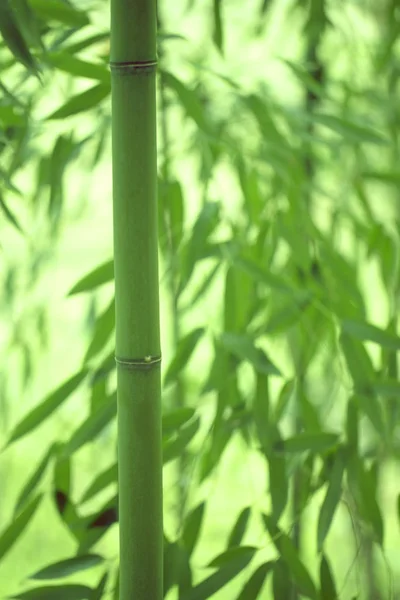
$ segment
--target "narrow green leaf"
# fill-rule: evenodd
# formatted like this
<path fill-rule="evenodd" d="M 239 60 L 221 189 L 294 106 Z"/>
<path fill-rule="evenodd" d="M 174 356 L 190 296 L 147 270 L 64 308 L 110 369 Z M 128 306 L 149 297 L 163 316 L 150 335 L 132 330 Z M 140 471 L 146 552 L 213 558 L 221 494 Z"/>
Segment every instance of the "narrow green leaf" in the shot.
<path fill-rule="evenodd" d="M 362 343 L 351 336 L 347 333 L 342 332 L 339 339 L 346 361 L 349 371 L 354 383 L 355 389 L 362 390 L 369 387 L 372 379 L 375 379 L 375 374 L 372 362 L 367 352 Z"/>
<path fill-rule="evenodd" d="M 381 404 L 372 392 L 371 388 L 371 394 L 366 393 L 364 394 L 356 394 L 353 396 L 353 400 L 357 405 L 361 412 L 367 416 L 371 424 L 380 436 L 387 436 L 385 420 Z"/>
<path fill-rule="evenodd" d="M 68 380 L 62 385 L 48 396 L 43 402 L 36 407 L 15 426 L 10 435 L 7 445 L 9 445 L 27 434 L 40 425 L 71 395 L 87 376 L 88 372 L 86 369 L 79 372 Z"/>
<path fill-rule="evenodd" d="M 103 100 L 109 96 L 111 88 L 108 84 L 101 83 L 93 87 L 70 98 L 67 102 L 54 112 L 49 115 L 46 119 L 63 119 L 91 109 L 100 104 Z"/>
<path fill-rule="evenodd" d="M 24 235 L 25 235 L 25 233 L 17 218 L 6 203 L 3 195 L 0 191 L 0 205 L 4 213 L 8 220 L 18 231 Z"/>
<path fill-rule="evenodd" d="M 187 407 L 182 408 L 174 409 L 162 415 L 162 429 L 163 435 L 167 435 L 172 432 L 179 428 L 192 418 L 195 414 L 195 409 Z"/>
<path fill-rule="evenodd" d="M 282 440 L 282 444 L 284 452 L 301 452 L 310 451 L 318 453 L 330 450 L 337 445 L 339 441 L 339 436 L 336 434 L 326 433 L 320 432 L 322 433 L 301 433 L 290 438 Z"/>
<path fill-rule="evenodd" d="M 176 93 L 182 106 L 189 117 L 193 119 L 199 128 L 205 132 L 209 132 L 210 128 L 202 106 L 199 100 L 198 95 L 185 84 L 170 73 L 162 70 L 161 75 L 166 85 Z"/>
<path fill-rule="evenodd" d="M 225 332 L 220 337 L 220 341 L 224 348 L 241 360 L 245 360 L 251 363 L 257 372 L 263 373 L 269 375 L 281 375 L 281 373 L 278 369 L 269 359 L 263 350 L 255 346 L 250 336 Z"/>
<path fill-rule="evenodd" d="M 167 439 L 163 444 L 163 463 L 164 465 L 178 457 L 191 441 L 199 429 L 200 419 L 197 417 L 184 425 L 178 432 L 176 436 Z"/>
<path fill-rule="evenodd" d="M 400 171 L 394 170 L 396 171 L 379 171 L 367 170 L 369 171 L 364 171 L 360 174 L 363 179 L 368 180 L 378 181 L 384 183 L 391 184 L 397 186 L 400 184 Z"/>
<path fill-rule="evenodd" d="M 233 556 L 232 561 L 194 587 L 183 594 L 180 600 L 206 600 L 216 593 L 239 574 L 249 564 L 253 557 L 254 551 L 247 551 L 244 556 Z"/>
<path fill-rule="evenodd" d="M 341 497 L 342 491 L 342 480 L 345 467 L 345 453 L 344 448 L 339 448 L 336 454 L 335 459 L 329 480 L 327 492 L 319 513 L 317 536 L 317 542 L 318 552 L 322 551 L 323 545 L 330 528 L 336 509 Z"/>
<path fill-rule="evenodd" d="M 93 592 L 91 597 L 90 600 L 102 600 L 104 597 L 106 587 L 109 576 L 110 575 L 107 571 L 102 577 L 97 587 Z"/>
<path fill-rule="evenodd" d="M 264 584 L 266 578 L 268 574 L 271 570 L 273 563 L 271 562 L 266 562 L 259 566 L 249 579 L 245 584 L 236 600 L 257 600 L 260 596 L 261 590 Z"/>
<path fill-rule="evenodd" d="M 97 33 L 92 35 L 77 42 L 69 43 L 64 46 L 64 50 L 70 54 L 75 54 L 91 46 L 98 44 L 103 44 L 109 42 L 110 36 L 110 31 L 108 30 L 101 33 Z"/>
<path fill-rule="evenodd" d="M 213 41 L 219 50 L 223 55 L 223 30 L 221 10 L 222 0 L 213 0 L 213 23 L 214 27 L 213 32 Z"/>
<path fill-rule="evenodd" d="M 396 350 L 400 350 L 400 337 L 388 331 L 382 329 L 363 321 L 347 320 L 343 320 L 341 324 L 342 326 L 342 330 L 349 335 L 359 340 L 373 342 L 385 348 Z"/>
<path fill-rule="evenodd" d="M 100 286 L 114 280 L 114 262 L 111 260 L 97 267 L 92 271 L 77 282 L 69 292 L 67 296 L 71 296 L 75 294 L 84 292 L 91 291 Z"/>
<path fill-rule="evenodd" d="M 313 600 L 319 600 L 316 588 L 307 570 L 299 558 L 293 543 L 287 535 L 281 531 L 271 518 L 267 515 L 263 514 L 264 523 L 275 546 L 288 568 L 291 576 L 295 582 L 301 594 Z"/>
<path fill-rule="evenodd" d="M 242 510 L 237 519 L 230 533 L 227 544 L 227 549 L 234 547 L 240 546 L 242 540 L 246 530 L 251 512 L 251 507 L 247 507 Z"/>
<path fill-rule="evenodd" d="M 92 339 L 84 358 L 84 362 L 86 363 L 100 352 L 106 345 L 115 329 L 115 298 L 113 297 L 107 308 L 105 310 L 97 319 Z"/>
<path fill-rule="evenodd" d="M 43 458 L 40 462 L 35 470 L 22 489 L 16 502 L 14 511 L 14 515 L 18 514 L 22 508 L 30 498 L 31 496 L 36 490 L 43 477 L 50 460 L 54 455 L 56 445 L 52 444 L 45 454 Z"/>
<path fill-rule="evenodd" d="M 97 554 L 88 554 L 86 555 L 82 555 L 56 562 L 45 567 L 29 576 L 28 579 L 43 580 L 60 579 L 71 575 L 94 567 L 104 562 L 104 558 Z"/>
<path fill-rule="evenodd" d="M 213 559 L 207 566 L 209 568 L 220 568 L 230 563 L 238 558 L 245 557 L 249 555 L 253 556 L 257 550 L 257 548 L 250 546 L 236 546 L 228 549 Z"/>
<path fill-rule="evenodd" d="M 270 288 L 275 289 L 293 296 L 295 290 L 291 287 L 290 282 L 286 282 L 285 279 L 262 268 L 255 262 L 242 257 L 234 257 L 233 262 L 236 267 L 241 269 L 247 273 L 256 281 L 264 284 Z"/>
<path fill-rule="evenodd" d="M 198 540 L 200 533 L 203 520 L 206 503 L 202 502 L 197 506 L 189 513 L 185 519 L 182 535 L 182 541 L 190 557 L 193 552 Z"/>
<path fill-rule="evenodd" d="M 101 406 L 85 420 L 77 430 L 73 433 L 71 437 L 65 445 L 63 449 L 64 456 L 69 456 L 91 441 L 93 441 L 117 414 L 117 407 L 116 394 L 114 394 Z"/>
<path fill-rule="evenodd" d="M 21 535 L 33 517 L 41 501 L 41 494 L 33 499 L 17 517 L 13 521 L 7 528 L 0 533 L 0 560 L 4 557 Z"/>
<path fill-rule="evenodd" d="M 118 464 L 114 462 L 114 464 L 97 475 L 85 491 L 82 496 L 80 502 L 82 503 L 86 502 L 94 497 L 98 493 L 104 490 L 105 488 L 114 483 L 117 483 L 118 479 Z"/>
<path fill-rule="evenodd" d="M 320 590 L 321 600 L 338 600 L 339 597 L 336 590 L 335 584 L 328 561 L 324 555 L 321 559 L 320 570 Z"/>
<path fill-rule="evenodd" d="M 78 58 L 65 51 L 63 52 L 57 52 L 47 53 L 45 57 L 47 63 L 61 71 L 71 74 L 75 76 L 99 81 L 108 85 L 110 82 L 110 74 L 104 65 L 100 64 L 91 63 Z"/>
<path fill-rule="evenodd" d="M 175 356 L 171 362 L 166 372 L 164 380 L 164 385 L 167 385 L 173 382 L 176 377 L 188 362 L 197 344 L 204 333 L 204 328 L 197 328 L 180 340 Z"/>
<path fill-rule="evenodd" d="M 352 142 L 357 143 L 363 142 L 368 143 L 372 143 L 378 145 L 388 145 L 389 141 L 379 132 L 378 132 L 373 129 L 348 120 L 331 115 L 314 113 L 312 116 L 313 121 L 328 128 Z"/>
<path fill-rule="evenodd" d="M 275 561 L 273 569 L 273 588 L 274 600 L 281 600 L 290 598 L 293 592 L 292 587 L 292 582 L 291 578 L 290 567 L 286 566 L 282 559 L 278 559 L 280 560 Z"/>
<path fill-rule="evenodd" d="M 14 600 L 91 600 L 93 592 L 93 589 L 87 586 L 76 584 L 69 584 L 62 585 L 39 587 L 28 590 L 9 597 Z"/>
<path fill-rule="evenodd" d="M 271 497 L 272 507 L 272 519 L 277 523 L 285 508 L 288 500 L 289 492 L 289 480 L 287 472 L 285 457 L 272 454 L 268 457 L 269 479 L 269 492 Z"/>
<path fill-rule="evenodd" d="M 16 17 L 9 0 L 2 0 L 0 7 L 0 32 L 6 44 L 16 59 L 20 62 L 29 70 L 34 73 L 37 73 L 37 65 L 20 30 Z"/>
<path fill-rule="evenodd" d="M 55 21 L 67 26 L 80 28 L 90 23 L 87 12 L 78 10 L 69 3 L 62 2 L 61 0 L 29 0 L 29 2 L 36 14 L 45 21 Z"/>

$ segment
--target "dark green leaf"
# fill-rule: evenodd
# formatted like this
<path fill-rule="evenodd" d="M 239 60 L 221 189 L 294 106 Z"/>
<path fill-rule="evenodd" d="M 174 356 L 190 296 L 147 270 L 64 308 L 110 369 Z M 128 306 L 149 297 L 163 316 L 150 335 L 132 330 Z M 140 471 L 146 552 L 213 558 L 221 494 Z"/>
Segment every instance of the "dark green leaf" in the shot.
<path fill-rule="evenodd" d="M 85 491 L 81 498 L 80 502 L 83 503 L 91 499 L 98 493 L 104 490 L 105 488 L 114 483 L 117 483 L 118 479 L 118 464 L 114 462 L 114 464 L 96 476 L 92 482 Z"/>
<path fill-rule="evenodd" d="M 290 598 L 293 592 L 292 588 L 290 568 L 286 566 L 282 559 L 278 559 L 274 564 L 273 571 L 273 588 L 274 600 L 285 600 Z"/>
<path fill-rule="evenodd" d="M 35 470 L 32 475 L 26 483 L 21 491 L 17 501 L 15 505 L 14 514 L 15 515 L 20 512 L 21 509 L 34 492 L 41 481 L 51 458 L 54 456 L 55 446 L 52 444 L 40 462 Z"/>
<path fill-rule="evenodd" d="M 80 385 L 87 375 L 88 370 L 82 370 L 68 380 L 61 386 L 52 393 L 40 404 L 36 407 L 15 426 L 10 435 L 7 444 L 8 445 L 28 434 L 37 427 L 51 415 L 76 389 Z"/>
<path fill-rule="evenodd" d="M 91 598 L 90 596 L 90 600 L 102 600 L 104 597 L 106 587 L 109 575 L 108 571 L 102 577 L 97 587 L 93 592 Z"/>
<path fill-rule="evenodd" d="M 197 328 L 180 340 L 176 353 L 165 374 L 164 385 L 167 385 L 173 382 L 176 377 L 188 362 L 197 344 L 204 333 L 204 328 Z"/>
<path fill-rule="evenodd" d="M 93 592 L 92 588 L 83 585 L 75 584 L 69 584 L 62 585 L 39 587 L 28 590 L 9 597 L 14 600 L 91 600 Z"/>
<path fill-rule="evenodd" d="M 228 549 L 224 552 L 219 555 L 210 562 L 207 566 L 209 568 L 220 568 L 226 565 L 239 558 L 245 557 L 250 555 L 252 557 L 258 549 L 251 546 L 237 546 Z"/>
<path fill-rule="evenodd" d="M 363 345 L 363 344 L 346 333 L 342 333 L 339 338 L 350 374 L 353 380 L 355 388 L 358 390 L 362 390 L 368 387 L 372 379 L 375 379 L 374 369 L 369 355 Z"/>
<path fill-rule="evenodd" d="M 3 194 L 0 191 L 0 205 L 4 213 L 8 220 L 20 233 L 25 234 L 25 233 L 17 218 L 5 202 Z"/>
<path fill-rule="evenodd" d="M 38 507 L 42 497 L 39 495 L 31 501 L 17 517 L 13 521 L 7 528 L 0 533 L 0 561 L 4 556 L 11 548 L 23 532 L 33 517 Z"/>
<path fill-rule="evenodd" d="M 269 375 L 281 375 L 281 373 L 276 366 L 272 363 L 264 352 L 264 351 L 254 345 L 252 338 L 248 336 L 225 332 L 220 337 L 220 341 L 224 348 L 241 360 L 245 360 L 251 363 L 257 372 L 263 373 Z"/>
<path fill-rule="evenodd" d="M 363 321 L 347 320 L 342 320 L 342 331 L 359 340 L 373 342 L 385 348 L 396 350 L 400 350 L 400 337 L 388 331 L 383 330 L 375 326 Z"/>
<path fill-rule="evenodd" d="M 29 576 L 28 579 L 43 580 L 60 579 L 85 570 L 95 567 L 104 562 L 104 558 L 97 554 L 89 554 L 87 555 L 81 555 L 54 563 L 49 565 Z"/>
<path fill-rule="evenodd" d="M 68 297 L 78 293 L 90 291 L 108 282 L 113 281 L 114 277 L 114 261 L 112 260 L 97 267 L 75 284 L 68 294 Z"/>
<path fill-rule="evenodd" d="M 101 406 L 84 421 L 78 429 L 74 432 L 69 440 L 65 445 L 63 449 L 64 456 L 69 456 L 78 450 L 87 443 L 93 441 L 117 414 L 117 407 L 116 394 L 114 394 Z"/>
<path fill-rule="evenodd" d="M 213 0 L 213 25 L 214 23 L 213 38 L 214 42 L 219 50 L 223 55 L 223 31 L 221 10 L 222 0 Z"/>
<path fill-rule="evenodd" d="M 318 551 L 321 553 L 325 539 L 328 533 L 339 502 L 342 494 L 342 480 L 345 467 L 345 453 L 344 448 L 339 448 L 336 454 L 334 463 L 330 474 L 327 492 L 319 513 L 317 536 L 317 543 Z"/>
<path fill-rule="evenodd" d="M 167 439 L 163 444 L 163 465 L 177 458 L 191 441 L 199 429 L 200 421 L 198 416 L 191 421 L 187 422 L 178 432 L 176 436 Z"/>
<path fill-rule="evenodd" d="M 269 480 L 269 492 L 271 497 L 272 507 L 272 517 L 277 523 L 285 508 L 288 500 L 289 490 L 289 483 L 286 466 L 286 461 L 284 456 L 281 456 L 272 454 L 268 456 Z"/>
<path fill-rule="evenodd" d="M 263 283 L 269 288 L 275 289 L 293 296 L 295 291 L 291 286 L 290 282 L 288 282 L 283 278 L 268 271 L 262 268 L 255 262 L 242 257 L 233 257 L 233 264 L 238 268 L 246 272 L 257 282 Z"/>
<path fill-rule="evenodd" d="M 288 567 L 291 576 L 295 582 L 300 592 L 308 598 L 314 600 L 318 600 L 318 594 L 315 586 L 308 572 L 298 556 L 297 551 L 289 537 L 283 533 L 269 516 L 263 514 L 263 519 L 270 536 L 280 555 Z"/>
<path fill-rule="evenodd" d="M 193 119 L 200 129 L 206 132 L 210 132 L 210 128 L 200 101 L 199 100 L 198 95 L 185 84 L 170 73 L 166 71 L 162 71 L 161 76 L 163 79 L 164 83 L 176 93 L 182 106 L 189 117 Z"/>
<path fill-rule="evenodd" d="M 34 73 L 37 73 L 37 65 L 20 30 L 16 17 L 9 0 L 2 0 L 0 7 L 0 32 L 6 44 L 13 54 L 15 58 L 25 66 L 29 70 Z"/>
<path fill-rule="evenodd" d="M 103 350 L 110 338 L 115 328 L 115 300 L 114 296 L 110 303 L 104 312 L 97 319 L 93 336 L 84 358 L 84 362 L 87 362 L 95 356 L 102 350 Z"/>
<path fill-rule="evenodd" d="M 330 450 L 337 445 L 339 441 L 339 436 L 336 434 L 326 433 L 320 432 L 322 433 L 301 433 L 290 438 L 283 440 L 283 446 L 284 452 L 301 452 L 310 451 L 318 453 Z"/>
<path fill-rule="evenodd" d="M 193 552 L 199 537 L 201 526 L 203 521 L 205 506 L 205 502 L 202 502 L 197 506 L 189 513 L 185 519 L 184 526 L 182 534 L 182 541 L 190 557 Z"/>
<path fill-rule="evenodd" d="M 270 571 L 272 567 L 273 563 L 267 562 L 259 566 L 256 570 L 251 576 L 242 589 L 236 600 L 256 600 L 260 597 L 259 595 L 264 584 L 266 577 Z"/>
<path fill-rule="evenodd" d="M 64 25 L 79 28 L 89 24 L 90 22 L 86 11 L 80 11 L 75 8 L 69 3 L 62 2 L 61 0 L 29 0 L 30 4 L 37 15 L 47 22 L 52 21 L 60 22 Z"/>
<path fill-rule="evenodd" d="M 320 580 L 321 600 L 338 600 L 339 597 L 336 591 L 335 583 L 333 577 L 329 564 L 325 556 L 322 556 L 320 567 Z"/>
<path fill-rule="evenodd" d="M 63 105 L 53 113 L 52 112 L 46 119 L 63 119 L 91 109 L 100 104 L 103 100 L 109 96 L 110 92 L 110 85 L 102 83 L 82 92 L 71 98 Z"/>
<path fill-rule="evenodd" d="M 236 547 L 240 545 L 246 530 L 251 512 L 250 507 L 246 507 L 241 511 L 235 524 L 229 536 L 227 546 L 228 549 L 234 547 Z"/>
<path fill-rule="evenodd" d="M 103 44 L 109 42 L 110 36 L 110 31 L 108 30 L 101 33 L 97 33 L 92 35 L 77 42 L 70 43 L 64 46 L 65 51 L 70 54 L 74 54 L 79 52 L 93 45 L 98 44 Z"/>

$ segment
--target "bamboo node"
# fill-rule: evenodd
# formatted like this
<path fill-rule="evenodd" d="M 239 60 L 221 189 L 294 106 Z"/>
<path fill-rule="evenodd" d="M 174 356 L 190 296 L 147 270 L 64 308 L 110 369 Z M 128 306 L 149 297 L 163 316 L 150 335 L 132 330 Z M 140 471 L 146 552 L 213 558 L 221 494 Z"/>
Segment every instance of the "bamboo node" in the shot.
<path fill-rule="evenodd" d="M 137 359 L 124 359 L 116 357 L 115 358 L 116 363 L 118 367 L 129 370 L 139 370 L 148 369 L 155 365 L 161 364 L 161 356 L 154 356 L 148 355 L 144 357 Z"/>
<path fill-rule="evenodd" d="M 158 62 L 156 58 L 155 60 L 143 61 L 116 62 L 111 61 L 109 64 L 111 72 L 121 75 L 127 75 L 141 73 L 150 73 L 156 70 Z"/>

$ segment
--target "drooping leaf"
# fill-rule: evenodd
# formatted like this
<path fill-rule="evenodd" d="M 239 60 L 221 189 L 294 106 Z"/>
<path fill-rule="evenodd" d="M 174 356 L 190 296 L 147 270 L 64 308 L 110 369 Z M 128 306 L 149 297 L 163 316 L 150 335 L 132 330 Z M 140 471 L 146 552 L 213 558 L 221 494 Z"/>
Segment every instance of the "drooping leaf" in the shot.
<path fill-rule="evenodd" d="M 257 550 L 257 548 L 250 546 L 237 546 L 229 548 L 220 554 L 211 561 L 207 566 L 209 568 L 220 568 L 238 558 L 245 557 L 249 555 L 253 556 Z"/>
<path fill-rule="evenodd" d="M 277 523 L 285 508 L 288 500 L 289 492 L 289 480 L 287 472 L 286 461 L 284 456 L 270 454 L 268 457 L 269 481 L 269 492 L 271 497 L 272 507 L 272 519 Z"/>
<path fill-rule="evenodd" d="M 182 535 L 182 541 L 190 557 L 193 552 L 198 540 L 200 533 L 203 520 L 206 503 L 202 502 L 197 506 L 189 513 L 185 519 L 184 524 Z"/>
<path fill-rule="evenodd" d="M 115 463 L 97 475 L 91 483 L 87 488 L 83 494 L 80 501 L 82 503 L 86 502 L 91 499 L 97 494 L 113 483 L 117 483 L 118 479 L 118 465 L 119 464 Z"/>
<path fill-rule="evenodd" d="M 178 429 L 188 421 L 195 415 L 195 409 L 188 407 L 184 407 L 182 408 L 174 409 L 167 412 L 162 415 L 162 429 L 163 435 L 167 435 L 173 432 Z"/>
<path fill-rule="evenodd" d="M 117 407 L 116 394 L 113 394 L 107 401 L 88 417 L 72 435 L 63 448 L 63 452 L 65 456 L 69 456 L 78 450 L 83 446 L 95 439 L 117 414 Z"/>
<path fill-rule="evenodd" d="M 0 7 L 0 32 L 6 44 L 16 59 L 24 65 L 27 69 L 33 73 L 37 73 L 38 70 L 36 61 L 32 55 L 20 29 L 15 13 L 12 8 L 12 4 L 10 4 L 9 0 L 2 0 Z"/>
<path fill-rule="evenodd" d="M 222 0 L 213 0 L 213 40 L 219 51 L 223 54 L 223 27 L 221 11 L 222 7 Z"/>
<path fill-rule="evenodd" d="M 194 437 L 199 428 L 200 422 L 200 418 L 196 417 L 194 419 L 188 422 L 178 431 L 176 435 L 165 440 L 163 444 L 163 464 L 166 464 L 172 460 L 176 459 L 188 445 Z"/>
<path fill-rule="evenodd" d="M 93 589 L 85 585 L 73 584 L 64 584 L 62 585 L 39 587 L 18 593 L 19 594 L 8 597 L 14 600 L 91 600 L 93 592 Z"/>
<path fill-rule="evenodd" d="M 4 557 L 21 535 L 33 517 L 41 501 L 41 494 L 30 501 L 27 505 L 13 521 L 13 522 L 0 533 L 0 560 Z"/>
<path fill-rule="evenodd" d="M 106 587 L 109 575 L 107 571 L 102 577 L 99 583 L 93 593 L 90 599 L 91 600 L 102 600 L 104 597 Z"/>
<path fill-rule="evenodd" d="M 290 597 L 293 593 L 292 586 L 291 574 L 288 567 L 285 564 L 282 559 L 278 559 L 280 560 L 275 561 L 273 568 L 273 588 L 274 600 L 282 600 Z"/>
<path fill-rule="evenodd" d="M 289 438 L 282 440 L 282 449 L 286 452 L 302 452 L 311 451 L 317 453 L 329 451 L 338 444 L 339 438 L 338 434 L 320 432 L 322 433 L 301 433 Z M 277 449 L 281 447 L 280 443 Z"/>
<path fill-rule="evenodd" d="M 200 129 L 206 132 L 210 131 L 209 124 L 202 106 L 199 100 L 198 95 L 185 84 L 169 72 L 162 70 L 161 75 L 165 84 L 176 93 L 182 106 L 189 117 L 192 118 Z"/>
<path fill-rule="evenodd" d="M 100 33 L 96 33 L 76 42 L 64 44 L 64 50 L 70 54 L 75 54 L 81 51 L 86 49 L 91 46 L 98 44 L 103 44 L 109 42 L 110 36 L 110 31 L 108 30 Z"/>
<path fill-rule="evenodd" d="M 43 580 L 60 579 L 71 575 L 97 566 L 104 562 L 104 558 L 97 554 L 88 554 L 86 555 L 82 555 L 67 559 L 51 564 L 27 577 L 28 579 Z"/>
<path fill-rule="evenodd" d="M 84 292 L 91 291 L 100 286 L 113 280 L 114 278 L 114 262 L 111 260 L 97 267 L 75 284 L 68 294 L 69 297 L 75 294 Z"/>
<path fill-rule="evenodd" d="M 391 332 L 387 331 L 363 321 L 349 320 L 343 320 L 341 324 L 342 326 L 342 330 L 347 334 L 361 341 L 366 341 L 373 342 L 385 348 L 396 350 L 400 350 L 400 337 Z"/>
<path fill-rule="evenodd" d="M 367 352 L 362 343 L 351 336 L 347 333 L 342 333 L 339 338 L 340 343 L 344 354 L 349 371 L 354 383 L 355 389 L 362 391 L 369 387 L 372 379 L 375 379 L 375 374 L 372 362 Z"/>
<path fill-rule="evenodd" d="M 283 532 L 279 529 L 270 516 L 263 514 L 263 521 L 275 546 L 283 560 L 286 564 L 295 583 L 300 593 L 313 600 L 319 600 L 316 588 L 306 568 L 300 560 L 296 549 L 293 544 L 292 540 Z"/>
<path fill-rule="evenodd" d="M 88 15 L 86 11 L 76 9 L 69 3 L 62 2 L 61 0 L 29 0 L 29 2 L 36 14 L 45 21 L 55 21 L 67 26 L 80 28 L 90 23 Z"/>
<path fill-rule="evenodd" d="M 227 549 L 235 547 L 240 546 L 242 540 L 246 530 L 251 512 L 250 507 L 247 507 L 242 510 L 237 519 L 230 533 L 227 544 Z"/>
<path fill-rule="evenodd" d="M 87 377 L 88 371 L 84 369 L 72 377 L 52 393 L 40 404 L 29 413 L 15 426 L 10 435 L 7 444 L 9 445 L 27 434 L 40 425 L 70 396 L 83 381 Z"/>
<path fill-rule="evenodd" d="M 325 556 L 322 556 L 321 560 L 320 569 L 320 591 L 321 599 L 326 600 L 338 600 L 339 597 L 337 593 L 335 584 L 331 570 L 328 562 Z"/>
<path fill-rule="evenodd" d="M 4 195 L 0 192 L 0 206 L 5 215 L 7 219 L 18 231 L 24 235 L 25 235 L 24 229 L 23 229 L 14 213 L 11 210 L 7 204 L 4 199 Z"/>
<path fill-rule="evenodd" d="M 370 143 L 382 146 L 388 145 L 389 141 L 380 133 L 369 127 L 364 126 L 349 120 L 326 114 L 318 114 L 314 113 L 311 118 L 315 122 L 328 128 L 352 142 L 357 143 Z"/>
<path fill-rule="evenodd" d="M 115 328 L 115 299 L 114 296 L 105 310 L 97 319 L 92 339 L 84 358 L 84 362 L 86 363 L 95 356 L 102 350 L 103 350 L 110 338 Z"/>
<path fill-rule="evenodd" d="M 108 84 L 101 83 L 72 97 L 67 102 L 54 112 L 49 115 L 46 119 L 64 119 L 69 117 L 91 109 L 100 104 L 103 100 L 109 96 L 111 88 Z"/>
<path fill-rule="evenodd" d="M 55 446 L 52 444 L 45 454 L 43 458 L 40 462 L 35 470 L 22 489 L 16 502 L 14 511 L 14 515 L 17 515 L 36 490 L 43 477 L 51 458 L 54 456 Z"/>
<path fill-rule="evenodd" d="M 57 69 L 75 76 L 99 81 L 108 85 L 110 81 L 110 74 L 104 65 L 88 62 L 78 58 L 65 51 L 63 52 L 51 52 L 46 54 L 46 62 Z"/>
<path fill-rule="evenodd" d="M 166 372 L 164 380 L 164 385 L 172 383 L 178 374 L 187 364 L 197 344 L 204 333 L 204 328 L 196 328 L 180 340 L 176 353 Z"/>
<path fill-rule="evenodd" d="M 272 562 L 266 562 L 259 566 L 254 573 L 253 573 L 245 584 L 236 600 L 256 600 L 260 597 L 260 593 L 263 586 L 266 578 L 269 572 L 271 571 L 273 564 Z"/>
<path fill-rule="evenodd" d="M 238 359 L 250 362 L 257 372 L 263 373 L 269 375 L 281 375 L 281 373 L 277 367 L 271 362 L 263 350 L 255 346 L 253 341 L 249 336 L 245 335 L 236 334 L 228 332 L 224 332 L 220 337 L 220 342 L 225 349 L 235 355 Z"/>
<path fill-rule="evenodd" d="M 238 256 L 240 257 L 233 257 L 233 264 L 238 268 L 246 272 L 256 281 L 264 284 L 269 288 L 278 290 L 292 296 L 295 291 L 289 282 L 283 278 L 263 268 L 255 262 L 246 258 Z"/>
<path fill-rule="evenodd" d="M 345 467 L 345 451 L 343 447 L 338 449 L 331 472 L 328 484 L 328 488 L 319 514 L 317 536 L 317 543 L 318 551 L 321 552 L 323 547 L 324 542 L 332 523 L 336 510 L 338 504 L 340 500 L 342 492 L 342 480 Z"/>

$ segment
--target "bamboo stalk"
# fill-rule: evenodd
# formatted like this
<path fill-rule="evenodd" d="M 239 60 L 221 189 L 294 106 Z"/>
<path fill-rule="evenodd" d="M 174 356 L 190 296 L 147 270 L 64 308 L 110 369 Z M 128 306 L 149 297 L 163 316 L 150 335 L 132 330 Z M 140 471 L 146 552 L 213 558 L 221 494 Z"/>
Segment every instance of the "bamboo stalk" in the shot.
<path fill-rule="evenodd" d="M 162 520 L 162 480 L 160 347 L 157 218 L 156 85 L 156 0 L 111 0 L 112 137 L 114 250 L 116 315 L 116 354 L 118 385 L 119 522 L 120 526 L 120 600 L 162 600 L 162 582 L 163 529 Z"/>

